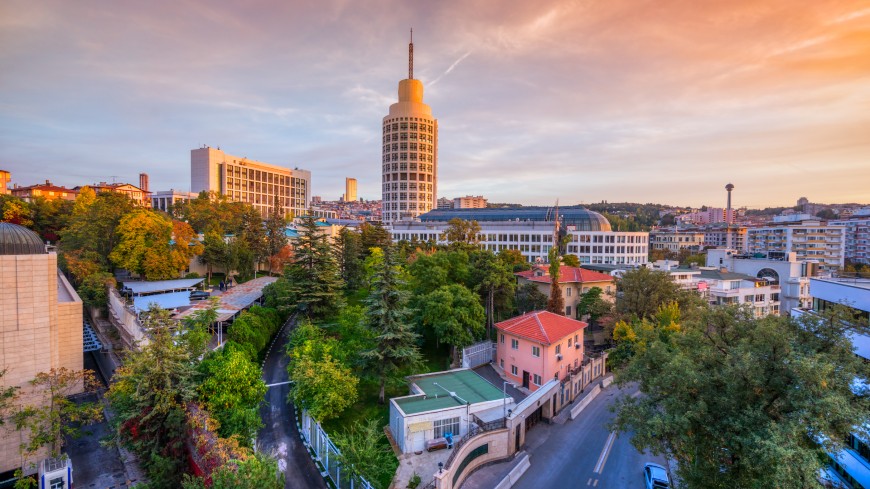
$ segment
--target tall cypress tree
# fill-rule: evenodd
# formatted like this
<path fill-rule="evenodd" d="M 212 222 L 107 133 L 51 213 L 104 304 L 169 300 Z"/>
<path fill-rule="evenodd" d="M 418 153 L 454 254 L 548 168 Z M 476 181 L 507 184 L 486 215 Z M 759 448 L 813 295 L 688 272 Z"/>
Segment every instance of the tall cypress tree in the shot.
<path fill-rule="evenodd" d="M 372 361 L 380 382 L 379 403 L 385 404 L 385 385 L 388 378 L 404 367 L 411 366 L 420 362 L 421 356 L 416 343 L 419 335 L 414 332 L 408 320 L 408 311 L 407 304 L 410 294 L 404 287 L 395 263 L 394 251 L 390 245 L 383 248 L 383 259 L 373 277 L 370 294 L 366 301 L 367 309 L 366 313 L 368 324 L 374 335 L 375 347 L 371 350 L 363 352 L 363 356 Z"/>
<path fill-rule="evenodd" d="M 337 263 L 328 236 L 318 231 L 316 219 L 308 215 L 303 220 L 295 250 L 293 262 L 286 268 L 284 275 L 288 282 L 291 302 L 298 311 L 302 312 L 312 319 L 322 318 L 339 309 L 341 299 L 340 292 L 343 284 L 339 272 Z"/>
<path fill-rule="evenodd" d="M 560 261 L 557 248 L 553 246 L 549 253 L 549 272 L 551 280 L 550 294 L 547 304 L 547 310 L 553 313 L 563 315 L 565 314 L 565 307 L 561 289 L 559 284 L 560 268 Z"/>

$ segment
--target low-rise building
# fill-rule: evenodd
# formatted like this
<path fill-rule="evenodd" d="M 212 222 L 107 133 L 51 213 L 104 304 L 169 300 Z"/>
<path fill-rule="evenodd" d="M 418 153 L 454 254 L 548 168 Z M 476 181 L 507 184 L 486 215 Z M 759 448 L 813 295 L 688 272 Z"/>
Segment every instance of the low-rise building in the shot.
<path fill-rule="evenodd" d="M 584 358 L 583 336 L 587 323 L 546 311 L 535 311 L 494 324 L 498 335 L 496 354 L 497 368 L 503 371 L 506 378 L 533 392 L 551 379 L 562 380 L 570 375 L 571 371 L 579 367 Z"/>
<path fill-rule="evenodd" d="M 135 204 L 142 207 L 151 207 L 150 193 L 152 193 L 131 184 L 125 183 L 111 183 L 101 182 L 98 184 L 88 185 L 95 193 L 106 192 L 111 192 L 125 195 L 135 202 Z M 74 188 L 76 192 L 80 191 L 83 187 L 79 186 Z"/>
<path fill-rule="evenodd" d="M 764 279 L 743 274 L 730 272 L 726 269 L 712 270 L 704 268 L 699 270 L 698 274 L 693 276 L 693 279 L 698 281 L 697 290 L 706 296 L 712 305 L 738 305 L 751 307 L 756 318 L 780 313 L 780 287 L 771 283 Z"/>
<path fill-rule="evenodd" d="M 612 295 L 615 291 L 614 278 L 610 275 L 577 267 L 560 266 L 559 273 L 559 286 L 561 290 L 565 306 L 565 316 L 574 317 L 577 313 L 577 305 L 581 301 L 582 295 L 594 287 L 600 288 L 603 293 L 602 297 L 612 300 Z M 534 284 L 543 295 L 549 296 L 552 282 L 549 270 L 549 265 L 538 265 L 529 270 L 515 273 L 518 285 Z"/>
<path fill-rule="evenodd" d="M 153 192 L 150 196 L 151 202 L 151 208 L 165 212 L 169 212 L 171 207 L 179 203 L 187 202 L 196 198 L 198 194 L 190 192 L 186 192 L 173 189 L 170 189 L 166 191 Z"/>
<path fill-rule="evenodd" d="M 513 407 L 514 399 L 470 369 L 457 369 L 409 377 L 410 395 L 390 399 L 390 430 L 393 437 L 402 453 L 418 452 L 427 448 L 427 442 L 444 438 L 449 434 L 457 440 L 466 435 L 480 417 L 489 418 L 484 412 L 494 411 L 494 417 L 502 421 L 508 407 Z"/>
<path fill-rule="evenodd" d="M 11 191 L 12 195 L 28 202 L 32 202 L 36 197 L 41 197 L 47 200 L 51 200 L 60 199 L 74 201 L 78 193 L 76 189 L 70 189 L 65 187 L 52 184 L 49 180 L 45 180 L 45 184 L 39 184 L 23 187 L 14 187 Z"/>
<path fill-rule="evenodd" d="M 810 292 L 810 277 L 815 273 L 815 268 L 812 263 L 798 261 L 796 253 L 773 252 L 766 254 L 752 254 L 740 253 L 735 250 L 719 249 L 712 249 L 707 251 L 707 259 L 706 263 L 707 267 L 724 268 L 732 272 L 749 275 L 766 281 L 773 288 L 779 287 L 781 304 L 780 313 L 784 315 L 796 307 L 808 307 L 811 299 Z"/>
<path fill-rule="evenodd" d="M 685 231 L 674 229 L 667 229 L 663 228 L 649 232 L 650 249 L 661 249 L 673 252 L 678 252 L 685 249 L 695 253 L 702 251 L 704 247 L 705 239 L 705 233 L 698 231 Z"/>

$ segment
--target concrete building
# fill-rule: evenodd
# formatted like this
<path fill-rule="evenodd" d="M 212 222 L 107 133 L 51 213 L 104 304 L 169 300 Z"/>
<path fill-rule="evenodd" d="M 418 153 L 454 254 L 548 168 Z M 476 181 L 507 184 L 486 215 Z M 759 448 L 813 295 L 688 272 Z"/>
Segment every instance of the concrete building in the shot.
<path fill-rule="evenodd" d="M 833 270 L 842 268 L 844 264 L 846 227 L 842 225 L 834 225 L 817 221 L 804 221 L 799 224 L 789 225 L 767 226 L 747 229 L 747 240 L 746 251 L 751 254 L 758 253 L 768 254 L 772 252 L 787 253 L 795 252 L 798 261 L 814 260 L 818 262 L 821 270 Z"/>
<path fill-rule="evenodd" d="M 663 228 L 649 232 L 650 249 L 661 249 L 676 252 L 685 249 L 695 253 L 704 250 L 705 234 L 699 231 L 685 231 Z"/>
<path fill-rule="evenodd" d="M 10 192 L 12 195 L 28 202 L 32 202 L 36 197 L 41 197 L 47 200 L 51 200 L 60 199 L 74 201 L 78 194 L 77 190 L 55 185 L 49 180 L 45 180 L 45 184 L 39 184 L 23 187 L 14 187 Z"/>
<path fill-rule="evenodd" d="M 400 81 L 398 89 L 398 102 L 391 105 L 387 116 L 382 119 L 382 218 L 385 223 L 411 219 L 436 207 L 438 159 L 437 155 L 438 137 L 438 122 L 432 115 L 431 108 L 423 102 L 423 83 L 413 78 L 413 41 L 409 45 L 409 69 L 408 78 Z"/>
<path fill-rule="evenodd" d="M 453 198 L 453 209 L 482 209 L 487 207 L 487 200 L 481 196 L 464 196 L 464 197 Z"/>
<path fill-rule="evenodd" d="M 392 223 L 391 232 L 395 241 L 401 240 L 446 243 L 440 237 L 447 228 L 449 221 L 454 218 L 477 221 L 481 228 L 480 237 L 480 247 L 496 252 L 507 250 L 519 250 L 530 263 L 546 261 L 548 252 L 552 246 L 555 229 L 556 209 L 543 207 L 524 207 L 499 209 L 469 209 L 435 210 L 419 216 L 420 221 L 407 221 Z M 566 253 L 576 255 L 580 264 L 608 264 L 625 265 L 631 267 L 642 266 L 648 262 L 648 232 L 624 232 L 612 231 L 609 222 L 600 214 L 581 207 L 559 208 L 560 235 L 569 236 Z"/>
<path fill-rule="evenodd" d="M 504 374 L 507 379 L 533 392 L 552 379 L 561 380 L 569 376 L 571 371 L 579 367 L 584 357 L 584 347 L 583 336 L 587 323 L 579 321 L 546 311 L 536 311 L 494 324 L 498 337 L 496 359 L 497 366 Z"/>
<path fill-rule="evenodd" d="M 38 235 L 24 227 L 8 223 L 0 223 L 0 335 L 0 369 L 7 368 L 7 372 L 0 380 L 0 387 L 14 386 L 19 388 L 21 404 L 32 404 L 44 401 L 42 391 L 36 391 L 29 383 L 39 373 L 61 368 L 78 371 L 83 370 L 83 312 L 82 301 L 57 267 L 57 254 L 46 252 L 46 247 Z M 19 446 L 27 441 L 27 434 L 8 424 L 0 428 L 0 473 L 22 467 Z M 34 463 L 47 455 L 47 448 L 37 453 Z"/>
<path fill-rule="evenodd" d="M 351 178 L 347 177 L 346 180 L 346 189 L 344 197 L 344 202 L 354 202 L 358 200 L 357 191 L 357 181 L 355 178 Z"/>
<path fill-rule="evenodd" d="M 576 267 L 560 266 L 559 277 L 559 283 L 565 306 L 564 315 L 572 318 L 577 315 L 577 307 L 584 293 L 588 292 L 592 287 L 598 287 L 603 291 L 602 298 L 612 300 L 615 290 L 614 279 L 611 275 Z M 538 265 L 527 271 L 518 272 L 514 274 L 517 278 L 517 285 L 534 284 L 540 292 L 549 297 L 551 286 L 551 277 L 549 273 L 549 265 Z"/>
<path fill-rule="evenodd" d="M 843 226 L 845 229 L 845 243 L 844 258 L 855 263 L 859 263 L 870 264 L 870 215 L 859 214 L 857 213 L 850 219 L 835 220 L 829 221 L 829 225 Z"/>
<path fill-rule="evenodd" d="M 765 279 L 743 274 L 730 272 L 725 269 L 700 269 L 698 274 L 692 276 L 692 280 L 697 280 L 697 291 L 707 297 L 711 305 L 745 305 L 751 307 L 756 317 L 762 317 L 773 314 L 780 314 L 780 287 Z M 680 273 L 676 269 L 670 273 Z"/>
<path fill-rule="evenodd" d="M 442 197 L 437 199 L 437 209 L 440 210 L 453 209 L 454 203 L 454 201 L 445 197 Z"/>
<path fill-rule="evenodd" d="M 721 223 L 735 222 L 738 211 L 734 209 L 729 210 L 724 208 L 709 208 L 705 211 L 697 211 L 675 216 L 676 221 L 680 223 L 686 224 L 703 225 Z"/>
<path fill-rule="evenodd" d="M 771 253 L 767 255 L 754 255 L 740 253 L 735 250 L 719 249 L 712 249 L 707 251 L 706 267 L 724 268 L 732 272 L 743 274 L 766 280 L 773 289 L 779 288 L 781 305 L 780 313 L 786 316 L 793 308 L 802 307 L 809 307 L 811 299 L 810 290 L 810 278 L 815 271 L 812 263 L 798 261 L 795 253 Z"/>
<path fill-rule="evenodd" d="M 704 240 L 703 247 L 709 248 L 729 247 L 729 238 L 730 240 L 730 249 L 734 249 L 742 251 L 746 251 L 747 242 L 746 238 L 747 228 L 743 226 L 737 226 L 733 225 L 729 227 L 721 224 L 719 225 L 709 226 L 699 229 L 704 235 Z"/>
<path fill-rule="evenodd" d="M 411 395 L 390 399 L 390 430 L 400 450 L 404 453 L 418 452 L 427 449 L 427 442 L 442 439 L 449 433 L 456 441 L 465 435 L 475 423 L 475 416 L 490 410 L 495 410 L 498 418 L 503 419 L 505 410 L 514 405 L 514 399 L 470 369 L 458 369 L 415 376 L 409 378 Z"/>
<path fill-rule="evenodd" d="M 296 216 L 305 214 L 311 195 L 311 172 L 306 170 L 293 169 L 229 155 L 220 150 L 206 146 L 201 148 L 191 150 L 191 192 L 198 193 L 204 191 L 213 191 L 226 196 L 231 201 L 248 203 L 253 206 L 265 216 L 273 208 L 276 196 L 286 216 Z"/>
<path fill-rule="evenodd" d="M 151 194 L 151 207 L 156 210 L 160 210 L 164 212 L 168 212 L 171 206 L 182 202 L 186 202 L 197 197 L 196 193 L 180 191 L 174 189 L 170 189 L 166 191 L 155 192 Z"/>

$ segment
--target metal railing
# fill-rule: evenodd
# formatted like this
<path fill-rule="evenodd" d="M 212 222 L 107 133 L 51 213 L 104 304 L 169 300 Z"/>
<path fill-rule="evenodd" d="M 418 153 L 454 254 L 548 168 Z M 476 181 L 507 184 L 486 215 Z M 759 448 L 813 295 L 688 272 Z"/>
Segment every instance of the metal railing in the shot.
<path fill-rule="evenodd" d="M 301 410 L 298 417 L 300 421 L 299 431 L 315 462 L 319 463 L 323 467 L 322 475 L 333 483 L 337 489 L 347 488 L 352 489 L 375 489 L 375 487 L 362 477 L 350 477 L 345 470 L 342 474 L 342 467 L 339 461 L 340 452 L 330 439 L 327 433 L 322 429 L 321 425 L 308 415 L 307 411 Z"/>

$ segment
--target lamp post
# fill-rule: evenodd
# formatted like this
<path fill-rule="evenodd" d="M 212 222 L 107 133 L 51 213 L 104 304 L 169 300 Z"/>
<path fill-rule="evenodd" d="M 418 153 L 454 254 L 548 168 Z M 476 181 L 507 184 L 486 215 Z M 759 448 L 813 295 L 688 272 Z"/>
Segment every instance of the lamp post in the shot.
<path fill-rule="evenodd" d="M 506 390 L 506 386 L 508 382 L 509 381 L 503 381 L 503 418 L 507 418 L 506 409 L 506 397 L 507 399 Z"/>
<path fill-rule="evenodd" d="M 439 472 L 439 474 L 443 472 L 443 462 L 438 462 Z"/>

